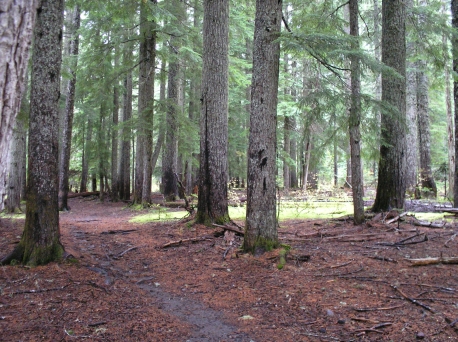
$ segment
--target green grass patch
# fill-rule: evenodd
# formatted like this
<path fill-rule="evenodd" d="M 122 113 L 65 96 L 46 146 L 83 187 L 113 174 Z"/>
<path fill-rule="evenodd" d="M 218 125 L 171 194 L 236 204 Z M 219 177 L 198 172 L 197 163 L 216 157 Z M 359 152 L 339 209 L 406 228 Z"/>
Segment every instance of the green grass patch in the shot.
<path fill-rule="evenodd" d="M 159 207 L 152 210 L 145 214 L 137 215 L 130 219 L 129 222 L 142 224 L 150 222 L 159 221 L 166 221 L 180 219 L 187 215 L 187 211 L 183 210 L 175 211 L 171 211 L 167 208 Z"/>
<path fill-rule="evenodd" d="M 0 218 L 9 219 L 25 219 L 25 213 L 11 213 L 1 212 L 0 214 Z"/>

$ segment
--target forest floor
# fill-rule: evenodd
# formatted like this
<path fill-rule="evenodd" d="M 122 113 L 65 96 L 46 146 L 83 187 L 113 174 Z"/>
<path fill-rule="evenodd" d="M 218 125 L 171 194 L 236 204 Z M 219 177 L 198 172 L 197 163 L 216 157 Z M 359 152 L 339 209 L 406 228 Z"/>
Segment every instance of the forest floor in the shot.
<path fill-rule="evenodd" d="M 74 259 L 33 268 L 18 266 L 0 266 L 0 341 L 7 341 L 333 341 L 458 341 L 458 265 L 442 263 L 414 267 L 408 259 L 434 257 L 458 257 L 457 225 L 453 222 L 442 228 L 418 227 L 406 220 L 389 224 L 382 219 L 373 219 L 356 227 L 350 219 L 318 220 L 288 220 L 280 223 L 279 234 L 281 242 L 291 246 L 286 265 L 279 270 L 279 250 L 256 256 L 240 253 L 241 236 L 230 233 L 223 234 L 223 228 L 213 228 L 176 221 L 139 224 L 129 222 L 132 217 L 146 211 L 134 211 L 123 203 L 101 202 L 92 198 L 74 198 L 70 200 L 71 211 L 60 214 L 62 242 Z M 24 221 L 2 217 L 0 221 L 0 250 L 3 257 L 19 242 Z M 165 247 L 166 243 L 181 241 L 175 245 Z"/>

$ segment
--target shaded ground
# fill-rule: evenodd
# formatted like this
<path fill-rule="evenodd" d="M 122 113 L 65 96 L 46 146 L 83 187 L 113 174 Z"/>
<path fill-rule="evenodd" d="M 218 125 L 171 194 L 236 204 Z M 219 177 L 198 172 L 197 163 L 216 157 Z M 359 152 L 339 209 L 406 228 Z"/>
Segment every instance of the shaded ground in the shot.
<path fill-rule="evenodd" d="M 61 214 L 62 242 L 78 262 L 54 263 L 44 267 L 0 266 L 0 341 L 7 341 L 103 341 L 416 341 L 458 341 L 458 334 L 455 328 L 458 318 L 458 265 L 446 264 L 413 267 L 406 258 L 443 257 L 458 256 L 458 239 L 454 239 L 457 228 L 454 224 L 442 229 L 417 227 L 405 222 L 387 225 L 379 221 L 355 227 L 351 221 L 290 221 L 282 223 L 279 231 L 282 242 L 292 246 L 291 256 L 283 270 L 278 270 L 278 250 L 259 256 L 241 254 L 238 250 L 241 240 L 238 236 L 215 237 L 214 233 L 223 229 L 176 223 L 129 224 L 130 217 L 139 214 L 118 203 L 100 203 L 97 199 L 70 199 L 71 212 Z M 19 241 L 23 221 L 2 218 L 0 222 L 0 251 L 3 256 Z M 163 248 L 163 244 L 180 240 L 184 241 L 176 247 Z M 184 239 L 201 238 L 193 244 Z"/>

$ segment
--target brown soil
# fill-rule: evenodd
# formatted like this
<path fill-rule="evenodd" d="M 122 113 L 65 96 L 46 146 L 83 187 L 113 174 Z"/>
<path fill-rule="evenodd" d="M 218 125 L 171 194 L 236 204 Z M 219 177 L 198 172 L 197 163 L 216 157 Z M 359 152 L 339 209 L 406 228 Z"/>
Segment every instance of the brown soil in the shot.
<path fill-rule="evenodd" d="M 228 235 L 215 237 L 214 233 L 223 230 L 177 222 L 140 224 L 128 223 L 131 217 L 138 214 L 121 203 L 101 203 L 97 200 L 75 198 L 70 200 L 71 212 L 61 214 L 62 242 L 75 259 L 40 267 L 0 266 L 0 341 L 99 341 L 353 341 L 458 341 L 458 278 L 457 265 L 447 264 L 412 267 L 407 258 L 458 256 L 458 239 L 453 239 L 456 229 L 454 225 L 443 229 L 416 227 L 406 222 L 388 225 L 378 221 L 355 227 L 351 221 L 290 221 L 282 223 L 279 232 L 282 242 L 293 246 L 284 269 L 278 269 L 278 250 L 255 256 L 239 253 L 241 237 Z M 2 218 L 0 222 L 0 251 L 3 256 L 13 249 L 20 237 L 23 221 Z M 181 246 L 163 248 L 164 244 L 183 239 Z M 196 242 L 185 241 L 197 237 L 206 237 Z"/>

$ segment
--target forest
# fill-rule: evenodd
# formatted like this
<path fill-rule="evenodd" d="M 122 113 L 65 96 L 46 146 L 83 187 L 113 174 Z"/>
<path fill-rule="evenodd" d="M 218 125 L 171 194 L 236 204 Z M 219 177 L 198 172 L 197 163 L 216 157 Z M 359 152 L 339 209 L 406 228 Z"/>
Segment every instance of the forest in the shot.
<path fill-rule="evenodd" d="M 97 1 L 77 0 L 7 0 L 0 5 L 0 257 L 1 330 L 7 340 L 25 339 L 66 340 L 79 339 L 205 341 L 268 341 L 280 338 L 289 341 L 432 340 L 456 339 L 458 314 L 454 300 L 458 287 L 452 268 L 458 263 L 455 216 L 458 211 L 458 138 L 455 127 L 458 122 L 458 35 L 458 1 L 418 0 L 369 1 L 187 0 Z"/>

